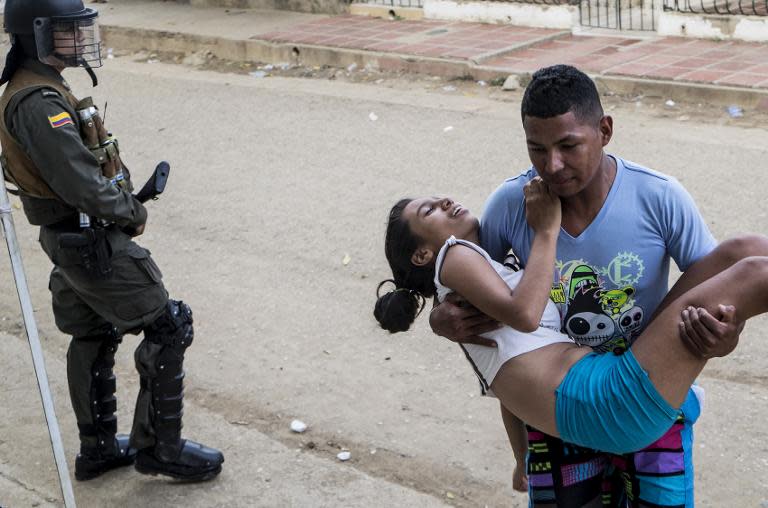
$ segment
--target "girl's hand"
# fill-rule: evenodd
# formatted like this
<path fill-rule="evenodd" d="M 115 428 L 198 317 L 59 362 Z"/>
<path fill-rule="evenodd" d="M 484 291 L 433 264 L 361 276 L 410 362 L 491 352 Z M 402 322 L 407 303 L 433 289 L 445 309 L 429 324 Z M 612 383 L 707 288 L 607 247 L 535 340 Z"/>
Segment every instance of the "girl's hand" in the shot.
<path fill-rule="evenodd" d="M 525 463 L 517 462 L 516 466 L 513 473 L 513 490 L 520 492 L 528 492 L 528 480 Z"/>
<path fill-rule="evenodd" d="M 736 309 L 733 305 L 718 305 L 719 315 L 714 316 L 705 309 L 689 307 L 683 310 L 681 314 L 682 320 L 679 324 L 679 332 L 681 340 L 691 353 L 700 358 L 707 359 L 726 356 L 735 349 L 738 343 L 740 334 L 744 326 L 744 322 L 737 322 L 735 318 Z"/>
<path fill-rule="evenodd" d="M 529 225 L 536 233 L 549 234 L 558 234 L 561 223 L 561 206 L 559 197 L 550 191 L 548 187 L 541 178 L 537 176 L 524 186 L 526 213 L 526 218 Z"/>

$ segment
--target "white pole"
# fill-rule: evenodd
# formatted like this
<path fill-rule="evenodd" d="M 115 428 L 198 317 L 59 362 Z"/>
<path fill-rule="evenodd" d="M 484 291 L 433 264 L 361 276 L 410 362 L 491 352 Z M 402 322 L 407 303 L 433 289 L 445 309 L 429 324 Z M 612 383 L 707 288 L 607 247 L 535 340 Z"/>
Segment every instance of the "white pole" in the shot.
<path fill-rule="evenodd" d="M 3 181 L 0 192 L 0 216 L 8 249 L 24 322 L 40 393 L 59 478 L 61 488 L 66 508 L 75 508 L 76 506 L 62 441 L 56 416 L 45 367 L 44 358 L 34 317 L 33 310 L 11 212 L 11 207 L 4 182 Z"/>

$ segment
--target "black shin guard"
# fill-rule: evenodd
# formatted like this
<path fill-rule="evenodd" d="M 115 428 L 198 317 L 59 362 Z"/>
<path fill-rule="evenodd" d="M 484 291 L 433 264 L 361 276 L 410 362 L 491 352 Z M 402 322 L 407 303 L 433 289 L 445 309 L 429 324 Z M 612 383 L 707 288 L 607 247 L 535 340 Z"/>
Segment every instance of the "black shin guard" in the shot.
<path fill-rule="evenodd" d="M 73 339 L 73 347 L 77 343 L 98 348 L 89 369 L 88 412 L 90 416 L 85 422 L 82 414 L 78 417 L 78 425 L 82 446 L 91 450 L 96 449 L 100 454 L 111 455 L 114 451 L 114 439 L 117 429 L 117 422 L 115 414 L 117 406 L 115 394 L 116 390 L 116 380 L 113 370 L 115 362 L 115 356 L 121 337 L 113 328 L 106 333 Z M 74 393 L 86 387 L 82 386 L 71 386 L 73 399 L 81 394 Z M 88 368 L 87 365 L 81 365 L 80 369 Z"/>
<path fill-rule="evenodd" d="M 152 475 L 161 474 L 187 481 L 205 481 L 219 474 L 224 458 L 220 451 L 181 438 L 183 407 L 183 362 L 185 351 L 193 341 L 192 311 L 184 302 L 170 300 L 164 314 L 144 330 L 145 338 L 136 353 L 137 367 L 141 375 L 142 392 L 139 396 L 142 405 L 147 404 L 149 423 L 155 444 L 138 451 L 135 467 L 139 472 Z"/>
<path fill-rule="evenodd" d="M 183 360 L 185 351 L 194 338 L 192 312 L 188 305 L 180 301 L 170 300 L 165 313 L 144 331 L 146 341 L 163 346 L 157 355 L 154 367 L 155 377 L 142 379 L 143 385 L 148 386 L 152 396 L 152 418 L 156 441 L 153 454 L 162 461 L 171 462 L 178 458 L 182 447 L 181 433 L 183 410 Z"/>
<path fill-rule="evenodd" d="M 105 333 L 84 337 L 75 338 L 70 350 L 79 349 L 95 351 L 89 371 L 88 407 L 86 413 L 88 417 L 82 414 L 78 415 L 78 426 L 81 444 L 80 452 L 76 458 L 75 477 L 79 480 L 88 480 L 114 468 L 132 464 L 136 451 L 129 449 L 126 436 L 117 436 L 116 399 L 116 379 L 114 375 L 115 354 L 122 337 L 112 328 Z M 86 386 L 72 385 L 71 390 L 73 399 L 83 397 L 78 391 Z M 79 369 L 84 370 L 88 365 L 69 365 L 72 374 Z"/>
<path fill-rule="evenodd" d="M 103 341 L 97 359 L 92 368 L 92 385 L 91 392 L 92 396 L 95 427 L 95 433 L 98 438 L 98 446 L 105 454 L 114 455 L 114 437 L 117 432 L 117 419 L 115 414 L 117 409 L 116 392 L 116 378 L 113 371 L 115 360 L 115 356 L 121 337 L 115 336 L 113 341 Z"/>

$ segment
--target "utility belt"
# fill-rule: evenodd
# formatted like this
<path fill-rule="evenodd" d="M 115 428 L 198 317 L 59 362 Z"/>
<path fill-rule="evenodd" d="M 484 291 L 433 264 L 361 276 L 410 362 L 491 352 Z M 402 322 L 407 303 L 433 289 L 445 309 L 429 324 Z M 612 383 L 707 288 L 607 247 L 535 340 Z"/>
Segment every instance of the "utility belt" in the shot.
<path fill-rule="evenodd" d="M 111 263 L 112 251 L 108 240 L 109 228 L 102 225 L 97 222 L 87 227 L 82 227 L 77 216 L 72 217 L 44 227 L 55 232 L 58 249 L 72 249 L 76 251 L 85 270 L 94 278 L 103 280 L 111 278 L 112 273 L 112 267 Z"/>
<path fill-rule="evenodd" d="M 78 232 L 81 228 L 78 215 L 71 215 L 66 218 L 54 223 L 49 224 L 45 224 L 44 227 L 57 232 Z"/>

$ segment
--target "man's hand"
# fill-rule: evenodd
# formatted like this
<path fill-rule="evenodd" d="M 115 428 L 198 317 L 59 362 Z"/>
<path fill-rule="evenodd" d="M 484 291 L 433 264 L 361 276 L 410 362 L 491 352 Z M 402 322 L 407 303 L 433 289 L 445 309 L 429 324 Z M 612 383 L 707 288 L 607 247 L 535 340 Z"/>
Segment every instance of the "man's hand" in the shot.
<path fill-rule="evenodd" d="M 513 474 L 513 490 L 520 492 L 528 492 L 528 480 L 525 463 L 517 462 Z"/>
<path fill-rule="evenodd" d="M 715 317 L 705 309 L 689 307 L 682 311 L 682 321 L 679 326 L 681 339 L 691 353 L 700 358 L 707 359 L 726 356 L 734 350 L 738 343 L 740 334 L 744 327 L 744 322 L 735 322 L 735 306 L 719 305 L 719 317 Z"/>
<path fill-rule="evenodd" d="M 456 293 L 451 293 L 444 302 L 434 307 L 429 318 L 431 328 L 435 334 L 445 337 L 454 342 L 474 344 L 491 347 L 496 347 L 496 342 L 479 335 L 498 329 L 502 325 L 495 320 L 487 316 L 472 306 Z"/>

